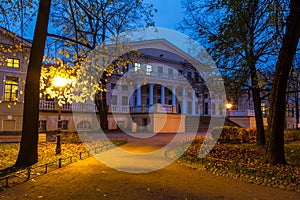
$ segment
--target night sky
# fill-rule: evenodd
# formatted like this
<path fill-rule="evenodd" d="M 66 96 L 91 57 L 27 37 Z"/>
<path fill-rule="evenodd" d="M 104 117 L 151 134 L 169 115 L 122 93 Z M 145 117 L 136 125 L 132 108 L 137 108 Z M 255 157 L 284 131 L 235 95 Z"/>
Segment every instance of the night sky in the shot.
<path fill-rule="evenodd" d="M 157 27 L 168 28 L 175 30 L 176 26 L 181 20 L 183 17 L 183 13 L 182 15 L 183 10 L 181 7 L 180 0 L 145 0 L 144 2 L 150 3 L 154 5 L 154 8 L 158 9 L 158 12 L 154 14 L 154 19 Z"/>

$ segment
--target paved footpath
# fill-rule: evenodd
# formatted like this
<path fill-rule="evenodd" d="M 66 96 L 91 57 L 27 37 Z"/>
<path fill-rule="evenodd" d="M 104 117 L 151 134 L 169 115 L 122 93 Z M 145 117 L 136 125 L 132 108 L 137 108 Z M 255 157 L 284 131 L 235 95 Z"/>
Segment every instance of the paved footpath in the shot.
<path fill-rule="evenodd" d="M 88 200 L 99 199 L 113 199 L 136 200 L 143 199 L 147 200 L 154 199 L 183 199 L 244 199 L 267 199 L 274 200 L 300 199 L 300 194 L 275 188 L 250 184 L 236 180 L 214 176 L 206 172 L 202 172 L 183 167 L 175 163 L 163 169 L 153 172 L 145 174 L 133 174 L 117 171 L 107 167 L 92 157 L 85 160 L 67 166 L 58 170 L 53 171 L 28 182 L 21 184 L 7 190 L 0 192 L 0 199 L 14 200 L 15 199 L 51 199 L 55 200 L 76 199 Z"/>
<path fill-rule="evenodd" d="M 300 193 L 293 192 L 275 188 L 251 184 L 237 180 L 221 177 L 214 176 L 206 172 L 194 170 L 190 168 L 182 166 L 175 162 L 165 168 L 149 173 L 129 173 L 117 171 L 106 166 L 93 157 L 69 165 L 36 178 L 27 182 L 1 192 L 0 193 L 0 200 L 29 199 L 77 200 L 92 200 L 96 199 L 123 200 L 153 200 L 162 199 L 166 200 L 173 199 L 183 199 L 181 200 L 193 199 L 197 200 L 202 199 L 253 199 L 287 200 L 300 199 Z M 149 152 L 150 147 L 136 147 L 136 144 L 129 141 L 129 143 L 121 147 L 127 151 L 133 150 L 141 152 Z"/>

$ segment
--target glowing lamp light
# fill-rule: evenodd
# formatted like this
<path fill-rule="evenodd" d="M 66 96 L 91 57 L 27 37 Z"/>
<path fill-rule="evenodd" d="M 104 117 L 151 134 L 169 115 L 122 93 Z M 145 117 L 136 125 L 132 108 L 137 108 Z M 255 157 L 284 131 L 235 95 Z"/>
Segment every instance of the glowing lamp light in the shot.
<path fill-rule="evenodd" d="M 227 109 L 230 109 L 234 106 L 230 103 L 227 103 L 226 106 Z"/>
<path fill-rule="evenodd" d="M 53 82 L 52 82 L 54 86 L 59 87 L 63 87 L 67 85 L 68 81 L 68 79 L 57 76 L 53 78 Z"/>

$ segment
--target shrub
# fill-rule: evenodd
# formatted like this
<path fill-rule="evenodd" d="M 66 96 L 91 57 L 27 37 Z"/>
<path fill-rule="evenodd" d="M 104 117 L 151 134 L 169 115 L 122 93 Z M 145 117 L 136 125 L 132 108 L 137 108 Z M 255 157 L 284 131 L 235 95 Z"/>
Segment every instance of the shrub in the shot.
<path fill-rule="evenodd" d="M 68 143 L 68 144 L 72 143 L 73 144 L 77 144 L 82 143 L 82 142 L 79 136 L 76 132 L 62 132 L 61 135 L 61 139 L 63 143 Z"/>
<path fill-rule="evenodd" d="M 297 141 L 295 140 L 300 140 L 300 130 L 289 130 L 285 132 L 285 139 L 288 140 Z"/>
<path fill-rule="evenodd" d="M 230 126 L 225 126 L 223 127 L 217 127 L 212 129 L 211 134 L 213 139 L 216 140 L 218 139 L 219 142 L 224 143 L 245 143 L 250 141 L 255 140 L 256 131 L 252 129 L 246 128 L 242 128 Z M 218 138 L 218 132 L 219 134 L 221 130 L 221 133 L 219 139 Z"/>

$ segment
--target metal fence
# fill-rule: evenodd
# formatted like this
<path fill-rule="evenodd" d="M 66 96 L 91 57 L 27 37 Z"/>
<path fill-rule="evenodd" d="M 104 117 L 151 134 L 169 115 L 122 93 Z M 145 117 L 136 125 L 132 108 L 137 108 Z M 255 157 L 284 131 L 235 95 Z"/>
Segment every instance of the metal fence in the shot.
<path fill-rule="evenodd" d="M 63 167 L 77 161 L 85 159 L 91 156 L 91 151 L 85 151 L 76 155 L 70 156 L 66 158 L 59 158 L 58 160 L 45 164 L 37 166 L 28 167 L 24 169 L 19 170 L 3 177 L 0 177 L 0 191 L 6 188 L 9 188 L 21 183 L 27 182 L 29 180 L 35 178 L 39 176 Z M 106 145 L 98 146 L 100 147 L 95 147 L 92 151 L 96 154 L 114 147 L 114 145 L 104 144 Z"/>

